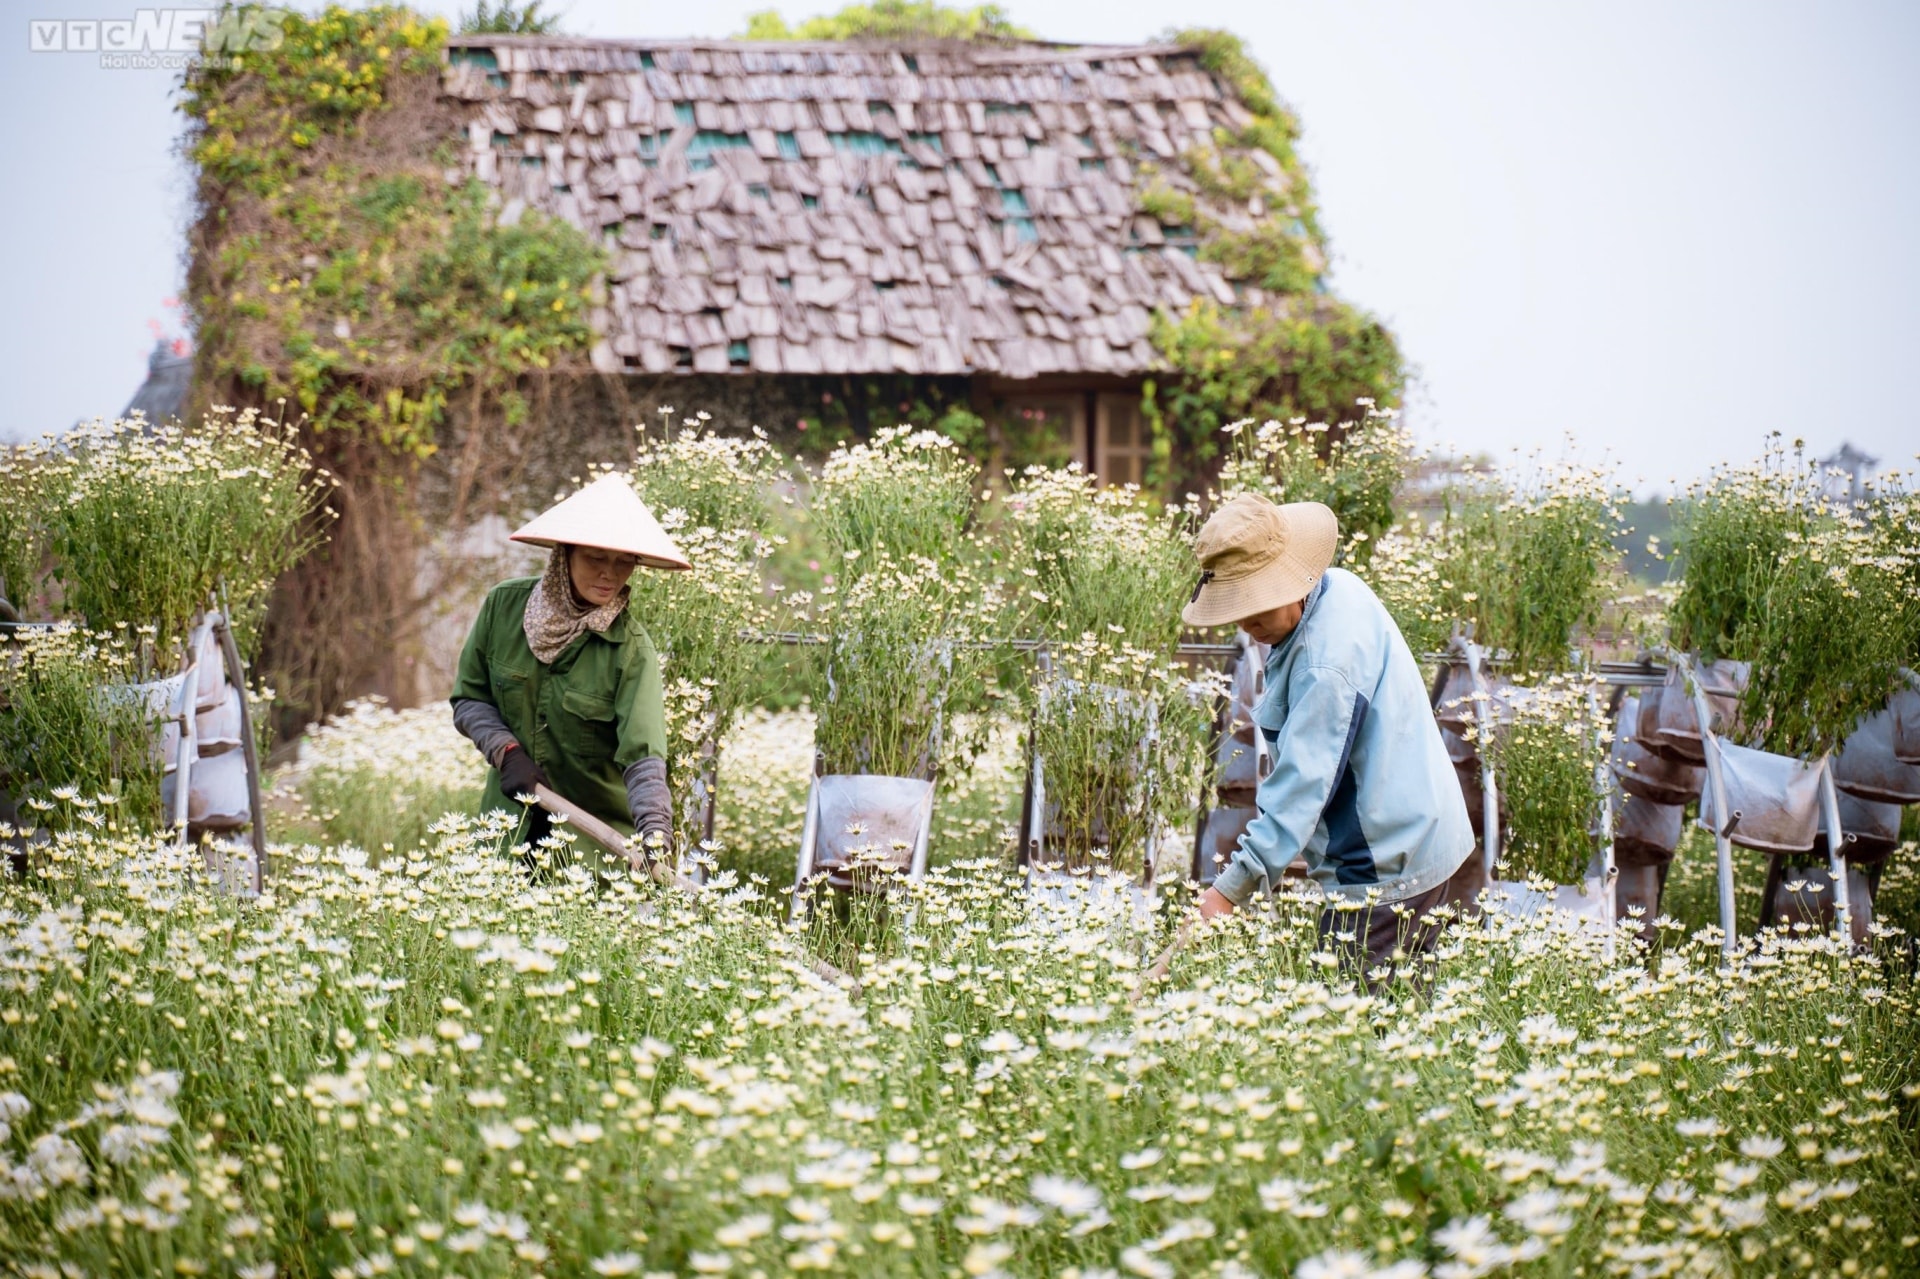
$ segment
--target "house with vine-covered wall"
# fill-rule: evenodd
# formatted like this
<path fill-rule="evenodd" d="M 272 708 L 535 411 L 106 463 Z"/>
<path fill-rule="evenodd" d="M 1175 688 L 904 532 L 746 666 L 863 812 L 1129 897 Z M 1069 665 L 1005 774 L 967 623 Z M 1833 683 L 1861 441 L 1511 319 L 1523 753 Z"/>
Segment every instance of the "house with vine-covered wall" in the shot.
<path fill-rule="evenodd" d="M 1403 376 L 1395 342 L 1375 320 L 1327 291 L 1326 248 L 1290 113 L 1232 35 L 1195 29 L 1147 46 L 1067 45 L 1015 40 L 675 41 L 449 33 L 444 22 L 398 6 L 332 7 L 279 21 L 277 38 L 195 62 L 182 82 L 188 153 L 197 171 L 186 290 L 195 330 L 189 417 L 216 403 L 258 407 L 296 422 L 315 459 L 337 479 L 325 544 L 280 584 L 263 650 L 289 719 L 326 714 L 357 694 L 434 688 L 431 631 L 460 620 L 471 592 L 495 576 L 500 529 L 565 489 L 588 465 L 630 458 L 635 427 L 705 413 L 723 430 L 758 426 L 803 455 L 903 422 L 945 430 L 991 467 L 1076 460 L 1107 482 L 1143 482 L 1173 494 L 1204 486 L 1230 420 L 1293 416 L 1339 424 L 1365 399 L 1393 402 Z"/>
<path fill-rule="evenodd" d="M 1077 460 L 1108 483 L 1148 481 L 1159 436 L 1163 462 L 1208 447 L 1221 418 L 1264 407 L 1343 416 L 1361 395 L 1390 398 L 1399 384 L 1398 354 L 1380 327 L 1325 293 L 1326 254 L 1304 172 L 1292 150 L 1295 126 L 1249 61 L 1202 41 L 1119 47 L 997 42 L 851 43 L 609 40 L 554 36 L 460 35 L 448 39 L 442 89 L 465 121 L 460 166 L 495 192 L 503 224 L 538 212 L 581 228 L 605 248 L 609 278 L 592 315 L 591 368 L 620 385 L 620 411 L 635 421 L 666 405 L 825 441 L 905 420 L 940 425 L 999 460 Z M 1220 369 L 1223 353 L 1255 368 Z"/>

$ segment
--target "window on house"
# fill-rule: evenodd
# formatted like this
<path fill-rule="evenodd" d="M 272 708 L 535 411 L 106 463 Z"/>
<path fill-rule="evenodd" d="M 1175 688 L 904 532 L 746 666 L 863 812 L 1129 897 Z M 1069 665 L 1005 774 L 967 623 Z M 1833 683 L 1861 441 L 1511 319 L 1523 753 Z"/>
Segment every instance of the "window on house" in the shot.
<path fill-rule="evenodd" d="M 729 365 L 733 367 L 744 367 L 750 365 L 750 351 L 748 342 L 744 340 L 735 340 L 728 344 L 727 352 Z"/>
<path fill-rule="evenodd" d="M 1024 439 L 1029 447 L 1050 434 L 1056 442 L 1056 455 L 1060 460 L 1077 462 L 1085 467 L 1088 463 L 1085 397 L 1079 393 L 1048 396 L 1024 396 L 1005 400 L 1000 411 L 1008 437 Z"/>
<path fill-rule="evenodd" d="M 1139 395 L 1128 393 L 1102 393 L 1096 397 L 1095 446 L 1094 473 L 1107 485 L 1144 484 L 1152 452 L 1151 437 L 1142 415 Z"/>

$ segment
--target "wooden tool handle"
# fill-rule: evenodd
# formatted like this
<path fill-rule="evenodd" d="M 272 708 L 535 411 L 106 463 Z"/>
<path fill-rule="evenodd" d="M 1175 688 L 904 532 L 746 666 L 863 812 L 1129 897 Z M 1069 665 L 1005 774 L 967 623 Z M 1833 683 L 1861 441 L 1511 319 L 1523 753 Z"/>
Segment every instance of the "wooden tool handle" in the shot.
<path fill-rule="evenodd" d="M 550 814 L 563 818 L 593 841 L 626 859 L 629 865 L 646 871 L 658 883 L 669 884 L 695 895 L 702 891 L 702 886 L 693 880 L 636 853 L 615 828 L 543 785 L 536 784 L 534 794 L 537 801 Z M 862 988 L 850 975 L 832 965 L 813 957 L 808 957 L 809 965 L 818 976 L 835 986 L 846 982 L 850 996 L 858 999 Z"/>
<path fill-rule="evenodd" d="M 564 819 L 594 842 L 624 858 L 631 867 L 644 870 L 658 883 L 669 884 L 687 891 L 698 892 L 700 886 L 661 863 L 654 862 L 636 849 L 612 826 L 543 785 L 536 784 L 534 791 L 536 801 L 549 813 Z"/>

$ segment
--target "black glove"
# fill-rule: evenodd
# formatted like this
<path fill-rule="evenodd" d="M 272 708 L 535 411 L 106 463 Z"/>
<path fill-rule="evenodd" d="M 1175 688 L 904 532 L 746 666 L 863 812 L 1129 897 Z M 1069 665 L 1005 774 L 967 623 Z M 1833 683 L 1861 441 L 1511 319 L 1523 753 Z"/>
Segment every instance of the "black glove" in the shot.
<path fill-rule="evenodd" d="M 536 785 L 551 785 L 545 773 L 525 749 L 516 745 L 508 750 L 499 765 L 503 793 L 510 798 L 532 794 Z"/>

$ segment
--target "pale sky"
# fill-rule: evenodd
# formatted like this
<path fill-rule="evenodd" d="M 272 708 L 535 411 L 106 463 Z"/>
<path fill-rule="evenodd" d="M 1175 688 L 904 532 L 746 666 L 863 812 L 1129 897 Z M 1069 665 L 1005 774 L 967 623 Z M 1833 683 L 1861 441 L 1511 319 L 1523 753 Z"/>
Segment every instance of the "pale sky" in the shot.
<path fill-rule="evenodd" d="M 1011 16 L 1048 39 L 1100 42 L 1147 40 L 1179 20 L 1238 31 L 1298 113 L 1334 257 L 1334 289 L 1388 321 L 1419 376 L 1408 415 L 1425 441 L 1502 456 L 1516 447 L 1612 458 L 1635 488 L 1657 487 L 1757 453 L 1771 430 L 1826 453 L 1846 438 L 1892 465 L 1911 465 L 1920 437 L 1909 381 L 1920 338 L 1919 5 L 1902 0 L 1686 0 L 1500 4 L 1442 0 L 1184 0 L 1013 0 Z M 0 359 L 7 387 L 0 437 L 25 438 L 120 410 L 144 376 L 152 320 L 176 335 L 189 205 L 170 72 L 103 69 L 95 53 L 29 52 L 29 18 L 133 18 L 129 0 L 27 0 L 0 39 L 0 90 L 14 158 L 0 225 L 14 301 L 0 321 Z M 727 0 L 702 5 L 562 0 L 568 31 L 634 37 L 731 34 L 758 5 Z M 779 5 L 792 21 L 839 5 Z M 420 5 L 451 16 L 459 4 Z"/>

